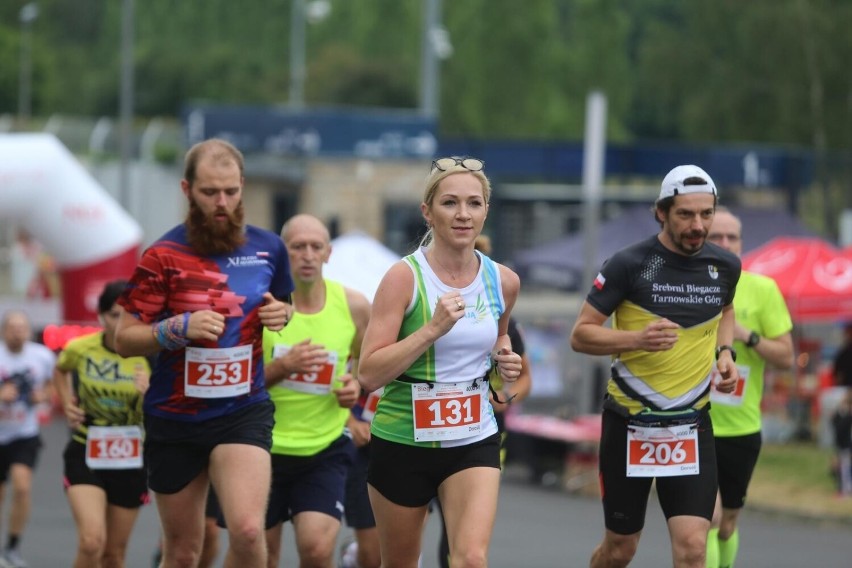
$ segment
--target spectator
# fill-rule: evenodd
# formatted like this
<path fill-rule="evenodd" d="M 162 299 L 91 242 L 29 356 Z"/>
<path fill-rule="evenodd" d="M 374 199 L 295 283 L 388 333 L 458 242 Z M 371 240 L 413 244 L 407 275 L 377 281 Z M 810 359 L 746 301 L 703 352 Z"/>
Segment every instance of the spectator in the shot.
<path fill-rule="evenodd" d="M 844 326 L 844 341 L 834 360 L 833 368 L 834 384 L 837 386 L 843 386 L 852 388 L 852 321 Z"/>
<path fill-rule="evenodd" d="M 852 389 L 847 389 L 843 399 L 832 415 L 832 426 L 834 434 L 834 441 L 836 452 L 836 460 L 838 472 L 839 490 L 840 495 L 847 496 L 852 495 Z"/>

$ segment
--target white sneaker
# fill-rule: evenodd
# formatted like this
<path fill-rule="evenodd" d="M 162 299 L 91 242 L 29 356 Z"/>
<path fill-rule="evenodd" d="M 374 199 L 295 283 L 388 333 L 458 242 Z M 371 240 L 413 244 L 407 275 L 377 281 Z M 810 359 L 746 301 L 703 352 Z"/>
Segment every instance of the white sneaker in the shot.
<path fill-rule="evenodd" d="M 345 538 L 339 549 L 338 568 L 353 568 L 357 566 L 357 543 L 352 536 Z"/>
<path fill-rule="evenodd" d="M 0 557 L 0 567 L 5 568 L 28 568 L 28 564 L 22 557 L 17 549 L 7 549 Z"/>

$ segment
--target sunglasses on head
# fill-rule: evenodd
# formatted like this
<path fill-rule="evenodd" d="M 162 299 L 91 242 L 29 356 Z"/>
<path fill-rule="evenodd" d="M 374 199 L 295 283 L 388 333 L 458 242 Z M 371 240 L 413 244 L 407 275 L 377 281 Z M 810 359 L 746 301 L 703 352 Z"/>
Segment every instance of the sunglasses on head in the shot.
<path fill-rule="evenodd" d="M 466 157 L 444 157 L 432 161 L 432 168 L 442 171 L 446 171 L 458 165 L 470 171 L 481 171 L 484 165 L 484 161 L 478 158 Z"/>

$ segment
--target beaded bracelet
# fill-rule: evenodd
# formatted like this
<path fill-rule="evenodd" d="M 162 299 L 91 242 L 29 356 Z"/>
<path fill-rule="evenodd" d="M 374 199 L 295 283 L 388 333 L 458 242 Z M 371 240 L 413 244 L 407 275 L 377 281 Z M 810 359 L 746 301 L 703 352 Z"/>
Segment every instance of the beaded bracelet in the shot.
<path fill-rule="evenodd" d="M 186 347 L 191 341 L 185 336 L 188 329 L 190 312 L 185 312 L 181 315 L 177 315 L 161 321 L 154 325 L 152 329 L 154 337 L 161 346 L 168 350 L 176 350 Z"/>

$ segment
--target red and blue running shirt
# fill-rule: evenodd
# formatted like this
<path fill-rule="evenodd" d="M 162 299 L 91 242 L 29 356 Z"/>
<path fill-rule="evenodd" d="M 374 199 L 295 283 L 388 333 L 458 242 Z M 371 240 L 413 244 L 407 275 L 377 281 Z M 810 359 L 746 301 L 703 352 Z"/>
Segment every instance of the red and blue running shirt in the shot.
<path fill-rule="evenodd" d="M 246 244 L 231 252 L 214 256 L 199 256 L 187 242 L 185 225 L 179 225 L 168 232 L 145 251 L 119 303 L 130 313 L 145 323 L 153 324 L 174 315 L 208 309 L 215 311 L 226 317 L 225 330 L 216 342 L 208 341 L 192 342 L 189 347 L 217 349 L 251 345 L 251 387 L 246 394 L 221 398 L 202 398 L 186 395 L 184 389 L 185 349 L 161 351 L 158 355 L 144 403 L 144 413 L 175 420 L 197 422 L 229 414 L 246 406 L 269 398 L 263 379 L 262 327 L 257 310 L 264 304 L 262 295 L 268 291 L 279 300 L 286 297 L 294 290 L 286 248 L 280 238 L 272 232 L 251 226 L 246 226 Z"/>

